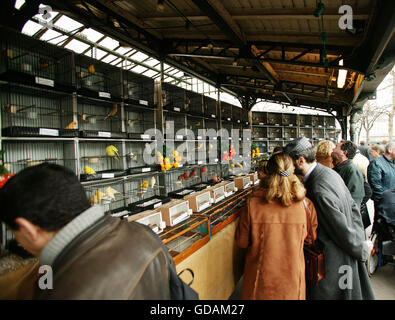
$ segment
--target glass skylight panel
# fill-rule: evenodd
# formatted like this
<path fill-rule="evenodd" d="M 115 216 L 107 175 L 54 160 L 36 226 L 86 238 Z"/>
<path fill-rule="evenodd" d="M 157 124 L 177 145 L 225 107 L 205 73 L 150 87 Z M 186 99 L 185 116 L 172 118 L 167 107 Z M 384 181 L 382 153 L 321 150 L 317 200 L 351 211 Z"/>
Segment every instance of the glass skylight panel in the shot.
<path fill-rule="evenodd" d="M 106 38 L 99 42 L 98 44 L 110 50 L 113 50 L 119 46 L 119 42 L 109 37 L 106 37 Z"/>
<path fill-rule="evenodd" d="M 148 56 L 147 55 L 143 53 L 138 51 L 138 52 L 131 57 L 133 59 L 137 61 L 141 61 L 140 62 L 150 57 Z"/>
<path fill-rule="evenodd" d="M 175 74 L 172 75 L 178 78 L 180 78 L 184 76 L 184 73 L 181 71 L 179 71 Z"/>
<path fill-rule="evenodd" d="M 131 71 L 135 72 L 136 73 L 142 73 L 146 71 L 147 69 L 147 68 L 137 65 L 137 66 L 131 69 Z"/>
<path fill-rule="evenodd" d="M 62 15 L 54 24 L 59 27 L 66 30 L 67 32 L 73 31 L 83 26 L 82 24 L 66 16 Z"/>
<path fill-rule="evenodd" d="M 95 30 L 90 28 L 87 28 L 78 34 L 81 34 L 86 37 L 89 41 L 94 42 L 96 42 L 104 36 L 103 34 Z"/>
<path fill-rule="evenodd" d="M 109 63 L 117 58 L 117 57 L 111 54 L 109 54 L 109 55 L 105 57 L 102 59 L 100 60 L 106 63 Z"/>
<path fill-rule="evenodd" d="M 133 49 L 129 47 L 119 47 L 119 48 L 114 51 L 118 53 L 120 53 L 118 54 L 124 55 Z"/>
<path fill-rule="evenodd" d="M 82 53 L 84 51 L 89 48 L 89 45 L 82 42 L 78 40 L 74 39 L 72 40 L 64 47 L 70 49 L 78 53 Z"/>
<path fill-rule="evenodd" d="M 37 23 L 30 20 L 28 21 L 27 21 L 22 30 L 22 34 L 23 33 L 29 36 L 33 36 L 35 34 L 44 27 Z"/>
<path fill-rule="evenodd" d="M 14 7 L 18 10 L 19 10 L 26 1 L 24 0 L 16 0 L 15 3 Z"/>
<path fill-rule="evenodd" d="M 159 70 L 160 66 L 160 61 L 156 60 L 158 59 L 151 58 L 149 59 L 145 61 L 144 60 L 144 64 L 148 65 L 152 67 L 158 68 Z"/>
<path fill-rule="evenodd" d="M 56 44 L 67 38 L 69 37 L 67 36 L 65 36 L 58 32 L 50 29 L 48 29 L 40 38 L 41 40 Z"/>
<path fill-rule="evenodd" d="M 115 65 L 120 64 L 118 63 L 122 62 L 122 58 L 118 58 L 115 60 L 110 62 L 110 64 Z"/>
<path fill-rule="evenodd" d="M 153 70 L 149 70 L 145 72 L 144 71 L 144 75 L 148 77 L 152 77 L 151 78 L 157 75 L 158 73 L 158 72 Z"/>

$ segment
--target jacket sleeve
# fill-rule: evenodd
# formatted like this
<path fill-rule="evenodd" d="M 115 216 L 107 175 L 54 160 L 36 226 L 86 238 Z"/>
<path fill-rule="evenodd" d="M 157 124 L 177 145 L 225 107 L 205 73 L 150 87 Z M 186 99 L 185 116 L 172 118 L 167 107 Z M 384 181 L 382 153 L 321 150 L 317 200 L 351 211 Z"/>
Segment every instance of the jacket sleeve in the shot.
<path fill-rule="evenodd" d="M 242 209 L 239 220 L 238 225 L 236 229 L 235 236 L 236 244 L 241 248 L 247 248 L 250 244 L 250 230 L 251 226 L 250 215 L 249 205 L 250 203 L 250 199 L 248 199 L 245 206 Z"/>
<path fill-rule="evenodd" d="M 311 224 L 312 233 L 314 241 L 316 240 L 317 236 L 317 232 L 318 222 L 317 217 L 316 210 L 313 203 L 310 199 L 306 198 L 307 206 L 309 210 L 310 214 Z M 305 241 L 307 244 L 311 244 L 312 242 L 312 240 L 309 233 L 308 233 L 306 238 Z"/>
<path fill-rule="evenodd" d="M 360 205 L 365 194 L 363 183 L 363 176 L 358 174 L 358 170 L 360 169 L 355 168 L 354 170 L 350 170 L 348 173 L 349 177 L 347 181 L 346 185 L 350 192 L 352 196 L 352 198 L 356 201 L 358 205 Z"/>
<path fill-rule="evenodd" d="M 369 166 L 368 169 L 368 180 L 373 192 L 372 198 L 375 200 L 379 200 L 378 199 L 383 192 L 384 191 L 382 185 L 382 171 L 380 167 L 377 163 L 377 161 L 372 161 Z"/>
<path fill-rule="evenodd" d="M 360 219 L 360 214 L 356 204 L 352 201 L 352 213 L 351 223 L 348 223 L 346 215 L 342 211 L 338 204 L 337 198 L 328 196 L 328 195 L 322 193 L 316 195 L 315 205 L 319 213 L 319 220 L 320 228 L 323 228 L 334 243 L 344 251 L 354 258 L 360 261 L 366 261 L 368 254 L 368 248 L 365 242 L 362 221 L 357 221 L 354 219 Z M 360 228 L 358 228 L 358 224 L 361 224 Z"/>

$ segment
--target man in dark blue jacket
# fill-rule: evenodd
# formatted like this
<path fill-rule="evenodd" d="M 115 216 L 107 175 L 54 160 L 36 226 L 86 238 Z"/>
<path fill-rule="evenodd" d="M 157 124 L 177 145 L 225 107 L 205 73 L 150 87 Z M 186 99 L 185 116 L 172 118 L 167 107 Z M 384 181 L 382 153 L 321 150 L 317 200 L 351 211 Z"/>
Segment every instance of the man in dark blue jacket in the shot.
<path fill-rule="evenodd" d="M 381 198 L 383 192 L 389 189 L 395 189 L 395 169 L 393 164 L 393 160 L 395 160 L 395 143 L 391 142 L 385 146 L 385 153 L 380 157 L 372 160 L 369 165 L 368 170 L 368 180 L 373 192 L 372 198 L 376 204 Z"/>

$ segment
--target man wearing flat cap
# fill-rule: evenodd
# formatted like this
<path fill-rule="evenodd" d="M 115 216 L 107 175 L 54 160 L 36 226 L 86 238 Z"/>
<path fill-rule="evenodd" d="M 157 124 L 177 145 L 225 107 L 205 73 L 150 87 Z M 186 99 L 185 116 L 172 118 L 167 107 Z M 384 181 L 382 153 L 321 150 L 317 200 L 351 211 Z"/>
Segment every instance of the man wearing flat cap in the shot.
<path fill-rule="evenodd" d="M 365 241 L 364 230 L 359 210 L 343 180 L 335 171 L 316 162 L 315 157 L 316 150 L 304 136 L 291 142 L 283 150 L 293 158 L 295 166 L 295 174 L 300 174 L 307 190 L 306 196 L 312 200 L 317 211 L 318 224 L 316 244 L 323 250 L 325 258 L 326 277 L 315 286 L 307 282 L 306 291 L 306 298 L 312 300 L 322 300 L 326 299 L 335 300 L 349 300 L 374 299 L 374 296 L 365 264 L 372 247 L 371 241 Z"/>

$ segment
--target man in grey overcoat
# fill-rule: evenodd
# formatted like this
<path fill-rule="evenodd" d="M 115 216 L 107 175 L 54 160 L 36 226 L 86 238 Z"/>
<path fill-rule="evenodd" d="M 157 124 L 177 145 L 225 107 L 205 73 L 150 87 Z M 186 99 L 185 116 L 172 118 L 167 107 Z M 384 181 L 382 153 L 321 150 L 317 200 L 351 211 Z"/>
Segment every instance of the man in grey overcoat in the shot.
<path fill-rule="evenodd" d="M 289 143 L 283 150 L 294 159 L 295 167 L 295 174 L 303 176 L 303 181 L 307 190 L 307 196 L 314 204 L 317 212 L 318 224 L 316 244 L 323 250 L 325 258 L 326 277 L 315 286 L 309 283 L 306 284 L 306 298 L 312 300 L 321 300 L 325 299 L 340 300 L 375 299 L 365 264 L 373 246 L 370 240 L 365 241 L 364 229 L 359 209 L 344 182 L 338 173 L 320 164 L 315 161 L 315 149 L 304 136 Z"/>

